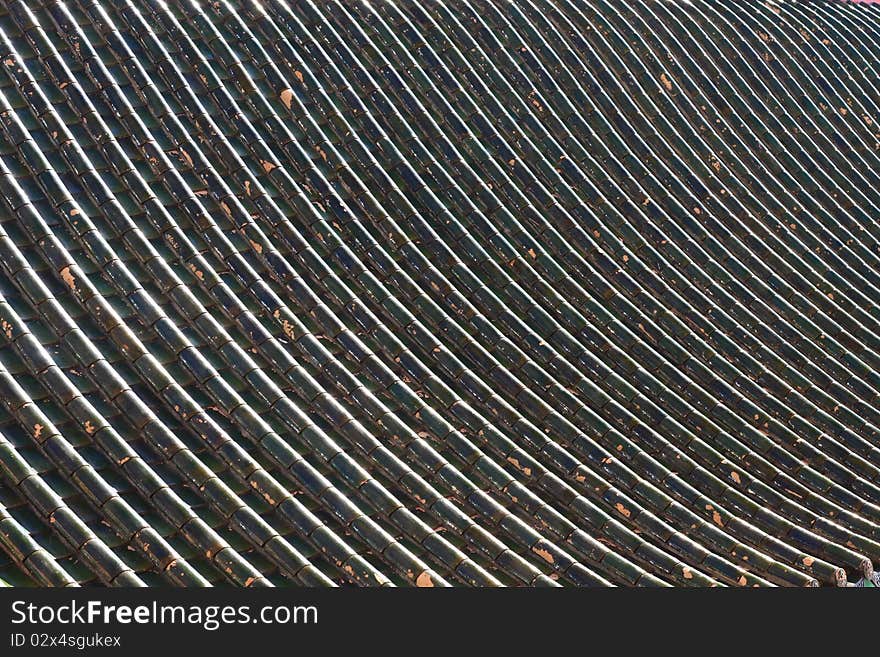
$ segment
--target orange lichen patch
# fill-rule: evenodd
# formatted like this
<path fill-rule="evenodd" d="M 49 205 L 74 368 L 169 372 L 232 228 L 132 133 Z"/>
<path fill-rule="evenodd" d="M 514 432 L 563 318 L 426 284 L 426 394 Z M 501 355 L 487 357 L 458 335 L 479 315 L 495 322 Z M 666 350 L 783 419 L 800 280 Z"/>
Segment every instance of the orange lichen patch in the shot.
<path fill-rule="evenodd" d="M 418 576 L 416 580 L 416 586 L 424 588 L 430 588 L 434 587 L 434 583 L 429 573 L 425 571 Z"/>
<path fill-rule="evenodd" d="M 841 107 L 839 111 L 841 115 L 845 116 L 848 112 L 847 108 Z"/>
<path fill-rule="evenodd" d="M 13 328 L 11 324 L 4 320 L 0 323 L 0 327 L 2 327 L 3 332 L 9 340 L 13 340 Z"/>
<path fill-rule="evenodd" d="M 270 173 L 274 168 L 277 168 L 277 165 L 271 162 L 265 160 L 261 160 L 260 163 L 262 167 L 266 173 Z"/>
<path fill-rule="evenodd" d="M 721 170 L 721 165 L 719 161 L 717 160 L 712 160 L 711 165 L 716 172 L 720 172 Z"/>
<path fill-rule="evenodd" d="M 302 72 L 298 70 L 296 70 L 295 72 L 294 70 L 294 75 L 296 78 L 301 84 L 304 83 L 304 77 Z"/>
<path fill-rule="evenodd" d="M 256 580 L 256 578 L 252 577 L 248 577 L 245 582 L 244 586 L 246 587 L 250 587 Z"/>
<path fill-rule="evenodd" d="M 807 567 L 811 567 L 814 562 L 815 561 L 813 557 L 807 556 L 802 561 L 802 563 Z"/>
<path fill-rule="evenodd" d="M 642 205 L 645 206 L 646 206 L 650 203 L 651 199 L 648 197 L 647 197 L 642 201 Z"/>
<path fill-rule="evenodd" d="M 40 438 L 43 428 L 44 428 L 42 424 L 38 423 L 37 422 L 34 426 L 34 438 Z"/>
<path fill-rule="evenodd" d="M 508 457 L 507 461 L 527 476 L 531 476 L 531 468 L 527 467 L 521 465 L 518 460 L 514 457 Z"/>
<path fill-rule="evenodd" d="M 554 559 L 552 554 L 548 550 L 537 547 L 534 547 L 533 550 L 536 554 L 549 563 L 552 564 L 554 563 Z"/>
<path fill-rule="evenodd" d="M 865 121 L 866 125 L 870 126 L 873 125 L 873 121 L 870 116 L 864 114 L 863 119 Z"/>
<path fill-rule="evenodd" d="M 319 147 L 315 147 L 315 149 L 321 157 L 325 162 L 327 161 L 327 157 L 326 153 L 323 149 Z"/>
<path fill-rule="evenodd" d="M 536 253 L 534 249 L 530 248 L 528 251 L 528 253 L 531 257 L 532 259 L 536 259 L 537 257 Z"/>
<path fill-rule="evenodd" d="M 84 424 L 84 428 L 87 434 L 91 435 L 95 433 L 96 429 L 95 428 L 89 420 L 86 420 Z"/>
<path fill-rule="evenodd" d="M 219 205 L 221 209 L 227 216 L 231 217 L 232 214 L 231 209 L 227 203 L 223 201 L 219 201 Z"/>
<path fill-rule="evenodd" d="M 251 188 L 250 181 L 245 181 L 244 185 L 245 193 L 248 196 L 252 195 L 251 194 Z"/>
<path fill-rule="evenodd" d="M 81 214 L 80 210 L 75 207 L 70 210 L 69 216 L 74 217 L 72 216 L 77 216 Z"/>
<path fill-rule="evenodd" d="M 660 80 L 663 85 L 668 91 L 672 91 L 672 83 L 668 76 L 664 73 L 661 73 Z"/>
<path fill-rule="evenodd" d="M 746 586 L 748 581 L 745 575 L 744 575 L 739 578 L 739 579 L 737 583 L 741 586 Z"/>
<path fill-rule="evenodd" d="M 693 578 L 693 574 L 689 567 L 683 567 L 682 569 L 682 573 L 684 578 L 689 580 Z"/>
<path fill-rule="evenodd" d="M 250 239 L 250 243 L 253 248 L 258 254 L 262 254 L 263 250 L 263 248 L 261 244 L 255 241 L 251 240 Z"/>
<path fill-rule="evenodd" d="M 693 209 L 693 213 L 696 215 L 700 215 L 701 213 L 701 211 L 699 207 L 694 207 Z"/>
<path fill-rule="evenodd" d="M 628 518 L 631 516 L 631 511 L 627 508 L 621 503 L 616 503 L 614 508 L 623 515 Z"/>
<path fill-rule="evenodd" d="M 74 277 L 70 270 L 70 266 L 68 266 L 63 268 L 60 272 L 61 278 L 70 289 L 76 291 L 76 282 Z"/>
<path fill-rule="evenodd" d="M 724 525 L 722 518 L 719 512 L 717 511 L 713 511 L 712 516 L 713 522 L 715 522 L 718 526 L 723 527 Z"/>
<path fill-rule="evenodd" d="M 9 67 L 13 67 L 15 63 L 13 58 L 9 57 L 8 56 L 5 60 L 4 58 L 4 64 Z"/>
<path fill-rule="evenodd" d="M 736 471 L 732 471 L 730 476 L 732 480 L 738 484 L 740 484 L 741 480 L 740 476 Z"/>
<path fill-rule="evenodd" d="M 623 262 L 628 262 L 629 258 L 629 256 L 625 254 L 622 257 Z"/>
<path fill-rule="evenodd" d="M 180 148 L 179 152 L 181 157 L 187 164 L 190 168 L 194 167 L 193 161 L 191 157 L 187 152 L 187 151 L 182 148 Z"/>
<path fill-rule="evenodd" d="M 281 102 L 285 105 L 287 109 L 291 109 L 292 103 L 293 91 L 290 89 L 286 89 L 281 92 L 280 96 Z"/>

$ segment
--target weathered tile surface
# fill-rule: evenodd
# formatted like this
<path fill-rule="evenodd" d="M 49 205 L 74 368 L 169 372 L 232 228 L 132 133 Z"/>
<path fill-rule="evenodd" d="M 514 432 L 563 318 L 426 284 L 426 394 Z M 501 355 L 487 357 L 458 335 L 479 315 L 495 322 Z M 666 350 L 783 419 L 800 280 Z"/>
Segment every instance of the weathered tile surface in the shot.
<path fill-rule="evenodd" d="M 718 586 L 872 585 L 880 554 L 880 59 L 880 10 L 867 3 L 464 0 L 413 2 L 9 0 L 0 14 L 0 585 Z"/>

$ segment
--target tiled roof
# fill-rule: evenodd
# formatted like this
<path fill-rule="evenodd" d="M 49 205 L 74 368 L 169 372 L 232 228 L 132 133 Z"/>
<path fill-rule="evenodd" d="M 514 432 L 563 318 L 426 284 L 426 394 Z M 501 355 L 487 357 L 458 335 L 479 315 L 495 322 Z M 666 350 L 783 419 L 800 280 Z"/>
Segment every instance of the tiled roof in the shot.
<path fill-rule="evenodd" d="M 8 0 L 0 14 L 0 579 L 14 585 L 480 585 L 797 586 L 866 584 L 880 557 L 880 49 L 880 7 L 845 3 L 577 0 L 316 1 Z"/>

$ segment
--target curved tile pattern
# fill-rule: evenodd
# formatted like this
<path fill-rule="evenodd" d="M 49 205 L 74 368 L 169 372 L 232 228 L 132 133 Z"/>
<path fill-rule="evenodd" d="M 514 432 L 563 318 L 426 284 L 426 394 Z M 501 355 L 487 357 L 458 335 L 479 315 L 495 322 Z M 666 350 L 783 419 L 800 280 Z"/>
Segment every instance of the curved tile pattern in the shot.
<path fill-rule="evenodd" d="M 880 55 L 857 44 L 880 42 L 880 8 L 847 3 L 572 0 L 433 0 L 422 2 L 243 0 L 9 0 L 0 13 L 0 581 L 15 585 L 338 586 L 861 586 L 877 584 L 880 538 Z"/>

